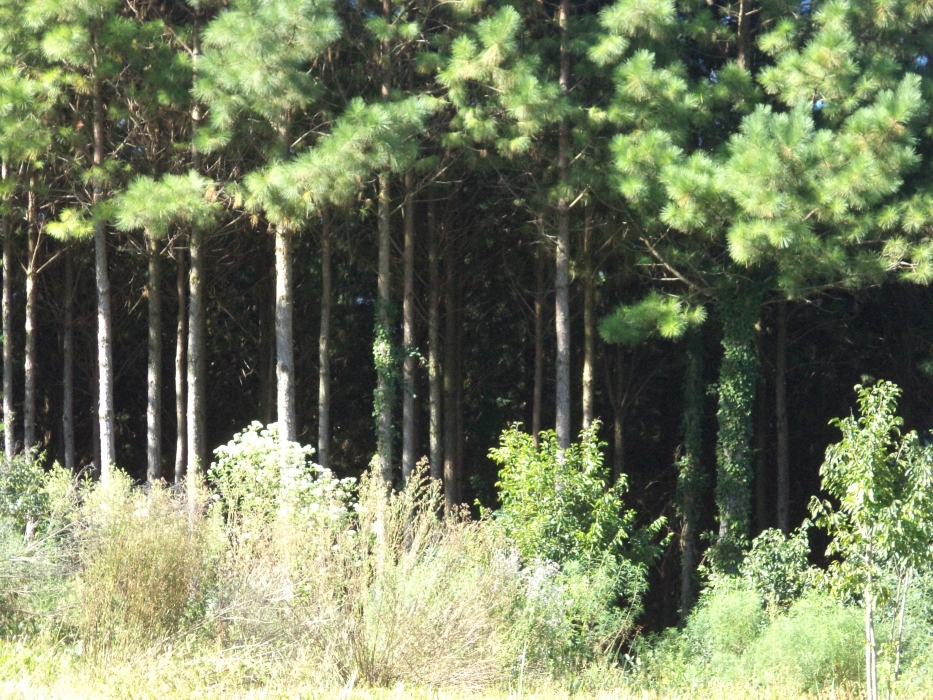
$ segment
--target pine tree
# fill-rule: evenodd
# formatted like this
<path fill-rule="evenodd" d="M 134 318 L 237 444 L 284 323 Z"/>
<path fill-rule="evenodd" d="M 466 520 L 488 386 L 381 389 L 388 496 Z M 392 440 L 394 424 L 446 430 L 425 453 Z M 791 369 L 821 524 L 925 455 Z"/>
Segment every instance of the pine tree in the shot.
<path fill-rule="evenodd" d="M 167 175 L 156 181 L 148 177 L 138 177 L 116 199 L 116 227 L 124 231 L 143 230 L 148 263 L 147 293 L 149 306 L 149 325 L 147 391 L 147 481 L 152 486 L 162 477 L 162 456 L 161 405 L 162 383 L 161 264 L 163 243 L 173 227 L 181 226 L 191 230 L 200 230 L 209 226 L 217 215 L 217 204 L 210 201 L 213 196 L 212 183 L 193 171 L 185 175 Z"/>
<path fill-rule="evenodd" d="M 210 107 L 210 123 L 223 140 L 242 114 L 253 114 L 264 120 L 267 131 L 266 159 L 280 163 L 287 159 L 293 146 L 292 128 L 298 113 L 308 108 L 318 90 L 313 74 L 308 68 L 339 35 L 340 27 L 327 0 L 239 0 L 206 27 L 203 38 L 205 52 L 200 60 L 196 95 Z M 294 441 L 296 437 L 293 314 L 292 241 L 295 225 L 279 208 L 269 204 L 263 213 L 275 228 L 276 285 L 275 306 L 277 417 L 283 439 Z"/>

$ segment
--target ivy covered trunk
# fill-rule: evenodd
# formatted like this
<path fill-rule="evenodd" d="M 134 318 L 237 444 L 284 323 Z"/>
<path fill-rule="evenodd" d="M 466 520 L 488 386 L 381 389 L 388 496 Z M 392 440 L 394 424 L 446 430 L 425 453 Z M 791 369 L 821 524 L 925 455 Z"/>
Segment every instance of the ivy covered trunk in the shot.
<path fill-rule="evenodd" d="M 702 433 L 701 426 L 704 400 L 703 369 L 703 344 L 701 330 L 693 329 L 688 334 L 684 386 L 683 453 L 678 465 L 678 497 L 682 520 L 681 541 L 682 555 L 681 618 L 686 621 L 694 601 L 694 577 L 697 564 L 696 542 L 699 523 L 699 517 L 706 480 L 700 460 L 702 445 Z"/>
<path fill-rule="evenodd" d="M 720 571 L 735 572 L 749 536 L 751 504 L 751 485 L 753 474 L 750 443 L 753 432 L 753 415 L 759 367 L 755 341 L 761 301 L 760 290 L 748 283 L 741 283 L 724 291 L 720 301 L 723 326 L 723 354 L 719 380 L 716 501 L 719 515 L 719 532 L 714 554 L 715 562 Z"/>

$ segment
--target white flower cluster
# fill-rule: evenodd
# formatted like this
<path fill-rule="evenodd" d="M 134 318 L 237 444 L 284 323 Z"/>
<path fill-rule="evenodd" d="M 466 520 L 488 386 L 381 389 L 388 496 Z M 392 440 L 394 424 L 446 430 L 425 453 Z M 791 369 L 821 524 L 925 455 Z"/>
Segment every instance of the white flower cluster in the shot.
<path fill-rule="evenodd" d="M 258 422 L 254 422 L 228 443 L 214 450 L 215 460 L 207 475 L 218 491 L 219 501 L 229 515 L 235 515 L 247 521 L 254 518 L 297 517 L 306 520 L 325 518 L 336 521 L 346 516 L 351 506 L 355 484 L 354 478 L 337 479 L 331 471 L 312 462 L 313 448 L 279 438 L 279 432 L 276 424 L 265 426 Z"/>

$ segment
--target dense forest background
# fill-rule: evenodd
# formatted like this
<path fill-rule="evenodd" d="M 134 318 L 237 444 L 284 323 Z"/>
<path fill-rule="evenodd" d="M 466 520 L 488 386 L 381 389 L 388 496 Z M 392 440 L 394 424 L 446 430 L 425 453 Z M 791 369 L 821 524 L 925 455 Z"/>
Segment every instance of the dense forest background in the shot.
<path fill-rule="evenodd" d="M 495 506 L 498 467 L 487 455 L 509 424 L 555 430 L 562 447 L 596 418 L 614 475 L 628 474 L 632 504 L 648 522 L 664 514 L 674 537 L 653 569 L 646 619 L 658 627 L 674 622 L 691 597 L 690 576 L 714 531 L 721 561 L 764 528 L 799 524 L 818 485 L 824 450 L 838 435 L 828 420 L 850 412 L 854 385 L 872 376 L 899 383 L 907 428 L 933 425 L 930 156 L 931 3 L 921 0 L 789 2 L 783 0 L 563 2 L 236 0 L 230 3 L 10 0 L 0 4 L 0 154 L 3 160 L 4 421 L 7 453 L 36 448 L 73 469 L 118 466 L 140 481 L 178 481 L 252 421 L 286 425 L 285 437 L 318 447 L 323 462 L 340 476 L 359 475 L 372 460 L 397 485 L 425 455 L 450 504 Z"/>

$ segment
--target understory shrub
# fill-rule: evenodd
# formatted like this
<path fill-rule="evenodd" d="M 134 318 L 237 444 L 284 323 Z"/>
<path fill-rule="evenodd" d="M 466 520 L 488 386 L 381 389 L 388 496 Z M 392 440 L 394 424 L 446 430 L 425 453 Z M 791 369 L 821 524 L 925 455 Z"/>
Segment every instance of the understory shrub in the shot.
<path fill-rule="evenodd" d="M 799 690 L 817 690 L 825 685 L 853 684 L 859 681 L 864 671 L 863 621 L 860 609 L 845 605 L 836 599 L 821 592 L 814 592 L 795 602 L 786 613 L 778 616 L 764 629 L 749 649 L 746 667 L 756 680 L 764 684 L 778 682 L 795 687 Z"/>
<path fill-rule="evenodd" d="M 659 555 L 658 535 L 665 522 L 662 517 L 644 528 L 636 527 L 636 513 L 625 507 L 622 498 L 628 488 L 624 474 L 613 483 L 603 461 L 603 444 L 598 439 L 599 422 L 581 433 L 579 442 L 561 451 L 554 431 L 541 432 L 538 446 L 517 424 L 502 434 L 499 447 L 490 451 L 490 457 L 501 466 L 497 485 L 502 506 L 494 515 L 507 540 L 514 543 L 529 574 L 533 618 L 548 620 L 539 630 L 549 637 L 537 647 L 546 651 L 545 658 L 536 660 L 547 665 L 552 673 L 575 673 L 587 663 L 611 661 L 631 635 L 646 586 L 645 567 Z M 561 598 L 558 605 L 540 593 Z"/>
<path fill-rule="evenodd" d="M 166 639 L 179 630 L 189 608 L 198 597 L 207 576 L 201 526 L 190 526 L 188 511 L 183 502 L 166 490 L 156 488 L 147 493 L 133 487 L 129 478 L 115 469 L 106 482 L 86 490 L 81 519 L 75 523 L 73 533 L 79 564 L 74 581 L 75 606 L 69 616 L 84 652 L 94 655 L 112 652 L 131 653 Z"/>

